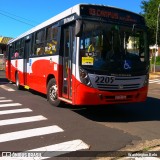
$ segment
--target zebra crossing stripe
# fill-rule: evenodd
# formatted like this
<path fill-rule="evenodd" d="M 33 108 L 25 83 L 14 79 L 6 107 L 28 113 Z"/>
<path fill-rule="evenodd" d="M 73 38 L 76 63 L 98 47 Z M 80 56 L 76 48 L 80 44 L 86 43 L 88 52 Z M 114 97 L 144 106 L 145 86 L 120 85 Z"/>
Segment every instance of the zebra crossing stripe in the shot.
<path fill-rule="evenodd" d="M 9 125 L 13 124 L 17 124 L 31 122 L 39 121 L 43 120 L 47 120 L 47 118 L 42 116 L 43 115 L 39 115 L 37 116 L 27 117 L 17 118 L 4 120 L 0 120 L 0 126 Z"/>
<path fill-rule="evenodd" d="M 160 79 L 152 79 L 154 80 L 149 80 L 149 83 L 153 83 L 160 82 Z"/>
<path fill-rule="evenodd" d="M 15 90 L 4 85 L 0 85 L 1 88 L 7 91 L 15 91 Z"/>
<path fill-rule="evenodd" d="M 27 151 L 30 152 L 41 152 L 43 156 L 41 159 L 51 158 L 52 157 L 60 155 L 71 152 L 80 150 L 84 149 L 88 149 L 91 147 L 82 141 L 83 140 L 78 139 L 76 140 L 75 140 L 64 142 L 57 144 L 52 145 L 39 148 Z"/>
<path fill-rule="evenodd" d="M 10 103 L 6 104 L 0 104 L 0 107 L 10 107 L 17 106 L 21 106 L 23 104 L 17 103 Z"/>
<path fill-rule="evenodd" d="M 19 156 L 15 157 L 12 157 L 12 159 L 13 160 L 41 160 L 51 158 L 56 156 L 60 156 L 60 155 L 72 152 L 80 150 L 89 149 L 90 146 L 83 142 L 82 140 L 78 139 L 76 140 L 75 140 L 64 142 L 57 144 L 52 145 L 39 148 L 22 152 L 16 155 L 20 155 Z M 31 157 L 27 156 L 25 157 L 20 157 L 21 154 L 22 155 L 29 155 L 29 153 L 35 153 L 38 155 L 34 157 Z M 2 157 L 2 160 L 10 160 L 11 158 L 11 157 Z"/>
<path fill-rule="evenodd" d="M 12 100 L 0 100 L 0 103 L 4 102 L 2 103 L 7 102 L 12 102 Z"/>
<path fill-rule="evenodd" d="M 64 130 L 59 127 L 55 125 L 51 126 L 44 127 L 25 130 L 12 132 L 8 133 L 0 134 L 0 143 L 10 141 L 22 139 L 27 138 L 38 136 L 50 134 L 59 132 L 63 132 Z"/>
<path fill-rule="evenodd" d="M 0 111 L 0 115 L 10 114 L 17 113 L 30 112 L 32 112 L 32 110 L 28 108 L 23 108 L 25 109 L 20 109 L 8 110 Z"/>

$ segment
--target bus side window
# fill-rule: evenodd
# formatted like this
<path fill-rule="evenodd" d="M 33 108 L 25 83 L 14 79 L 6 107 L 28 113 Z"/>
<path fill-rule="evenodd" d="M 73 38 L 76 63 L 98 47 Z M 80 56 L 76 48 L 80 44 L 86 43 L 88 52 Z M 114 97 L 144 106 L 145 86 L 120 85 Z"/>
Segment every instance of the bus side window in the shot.
<path fill-rule="evenodd" d="M 19 57 L 19 53 L 17 49 L 14 54 L 14 58 L 18 58 Z"/>
<path fill-rule="evenodd" d="M 58 27 L 52 27 L 52 44 L 53 44 L 52 48 L 54 55 L 57 51 L 58 39 Z"/>
<path fill-rule="evenodd" d="M 19 40 L 15 43 L 15 47 L 13 48 L 12 49 L 12 57 L 13 59 L 22 58 L 24 57 L 24 38 L 23 38 Z"/>
<path fill-rule="evenodd" d="M 19 52 L 20 50 L 19 54 L 19 57 L 22 58 L 23 58 L 24 54 L 24 39 L 21 39 L 20 42 L 20 47 Z"/>
<path fill-rule="evenodd" d="M 45 35 L 45 30 L 41 30 L 36 33 L 35 42 L 34 49 L 35 47 L 34 51 L 34 55 L 38 55 L 37 56 L 44 54 L 44 50 L 45 52 L 44 47 L 44 41 L 45 37 L 44 39 Z"/>
<path fill-rule="evenodd" d="M 52 35 L 51 31 L 52 33 L 52 27 L 48 27 L 46 30 L 46 37 L 45 50 L 45 54 L 52 54 L 52 44 L 51 43 Z"/>
<path fill-rule="evenodd" d="M 20 44 L 20 40 L 18 40 L 15 44 L 15 50 L 14 51 L 13 58 L 19 58 L 19 54 Z"/>
<path fill-rule="evenodd" d="M 45 50 L 45 54 L 56 54 L 57 52 L 57 47 L 58 41 L 57 43 L 58 28 L 54 27 L 56 28 L 52 27 L 48 27 L 50 28 L 47 28 L 46 33 L 46 39 Z"/>
<path fill-rule="evenodd" d="M 14 56 L 15 51 L 14 53 L 15 50 L 15 46 L 13 42 L 12 45 L 10 49 L 10 53 L 11 59 L 15 59 Z"/>
<path fill-rule="evenodd" d="M 13 55 L 13 45 L 12 43 L 9 47 L 9 49 L 8 53 L 9 51 L 8 55 L 8 59 L 12 59 L 13 57 L 12 53 Z"/>
<path fill-rule="evenodd" d="M 44 45 L 43 44 L 41 45 L 37 45 L 36 50 L 36 55 L 40 55 L 44 54 Z"/>

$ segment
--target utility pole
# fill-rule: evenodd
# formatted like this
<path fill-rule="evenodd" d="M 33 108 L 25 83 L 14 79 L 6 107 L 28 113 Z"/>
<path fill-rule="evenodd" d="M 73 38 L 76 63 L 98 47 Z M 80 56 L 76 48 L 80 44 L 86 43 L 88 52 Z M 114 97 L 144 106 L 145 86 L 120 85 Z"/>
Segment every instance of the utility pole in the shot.
<path fill-rule="evenodd" d="M 160 3 L 158 7 L 157 21 L 156 35 L 156 42 L 155 47 L 156 49 L 155 50 L 154 63 L 154 73 L 155 73 L 156 59 L 156 54 L 158 51 L 158 37 L 159 23 L 159 15 L 160 7 Z"/>

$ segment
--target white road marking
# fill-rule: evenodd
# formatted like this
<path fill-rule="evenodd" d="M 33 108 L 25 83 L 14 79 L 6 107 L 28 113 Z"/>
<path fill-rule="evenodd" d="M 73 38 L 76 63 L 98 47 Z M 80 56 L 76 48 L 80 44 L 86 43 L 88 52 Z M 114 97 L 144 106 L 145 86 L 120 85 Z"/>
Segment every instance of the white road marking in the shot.
<path fill-rule="evenodd" d="M 51 126 L 44 127 L 25 130 L 12 132 L 8 133 L 0 134 L 0 143 L 3 142 L 11 141 L 21 139 L 33 137 L 38 136 L 50 134 L 59 132 L 63 132 L 64 130 L 59 127 L 55 125 Z"/>
<path fill-rule="evenodd" d="M 88 145 L 81 140 L 77 139 L 79 140 L 75 140 L 64 142 L 57 144 L 52 145 L 43 147 L 30 150 L 28 150 L 33 152 L 36 151 L 42 152 L 45 151 L 75 151 L 81 149 L 88 149 L 89 147 Z"/>
<path fill-rule="evenodd" d="M 27 117 L 17 118 L 4 120 L 0 120 L 0 126 L 9 125 L 13 124 L 17 124 L 31 122 L 39 121 L 43 120 L 47 120 L 47 118 L 42 116 L 43 115 L 39 115 L 37 116 Z"/>
<path fill-rule="evenodd" d="M 160 82 L 160 79 L 153 79 L 148 81 L 150 82 L 148 83 L 155 83 Z"/>
<path fill-rule="evenodd" d="M 5 97 L 0 97 L 0 99 L 5 99 Z"/>
<path fill-rule="evenodd" d="M 17 106 L 21 106 L 23 104 L 17 103 L 10 103 L 6 104 L 0 104 L 0 107 L 10 107 Z"/>
<path fill-rule="evenodd" d="M 14 100 L 0 100 L 0 103 L 5 102 L 12 102 Z"/>
<path fill-rule="evenodd" d="M 6 110 L 0 111 L 0 115 L 8 114 L 17 113 L 30 112 L 32 112 L 32 110 L 28 108 L 23 108 L 25 109 L 18 109 L 10 110 Z"/>
<path fill-rule="evenodd" d="M 4 85 L 0 85 L 1 88 L 7 91 L 15 91 L 15 90 Z"/>
<path fill-rule="evenodd" d="M 41 153 L 41 155 L 42 157 L 37 156 L 35 157 L 12 157 L 12 160 L 41 160 L 46 159 L 57 156 L 67 153 L 69 153 L 75 151 L 87 149 L 89 149 L 89 145 L 88 145 L 81 140 L 77 139 L 78 140 L 74 140 L 61 143 L 52 145 L 39 148 L 31 150 L 25 151 L 26 152 L 21 152 L 19 155 L 28 154 L 29 156 L 29 153 Z M 11 160 L 11 157 L 2 157 L 2 159 L 0 160 Z"/>

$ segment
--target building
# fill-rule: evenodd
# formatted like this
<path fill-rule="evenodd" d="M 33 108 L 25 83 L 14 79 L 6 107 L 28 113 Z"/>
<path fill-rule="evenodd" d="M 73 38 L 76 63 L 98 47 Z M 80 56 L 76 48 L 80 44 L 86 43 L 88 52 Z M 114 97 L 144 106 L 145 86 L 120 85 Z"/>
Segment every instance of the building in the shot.
<path fill-rule="evenodd" d="M 8 41 L 12 39 L 13 38 L 8 37 L 4 37 L 0 36 L 0 54 L 4 54 L 5 51 L 6 53 L 6 48 Z"/>
<path fill-rule="evenodd" d="M 0 36 L 0 70 L 4 70 L 5 66 L 4 62 L 5 64 L 5 56 L 4 58 L 5 54 L 7 48 L 7 45 L 8 41 L 12 39 L 13 38 L 8 37 L 4 37 Z"/>

